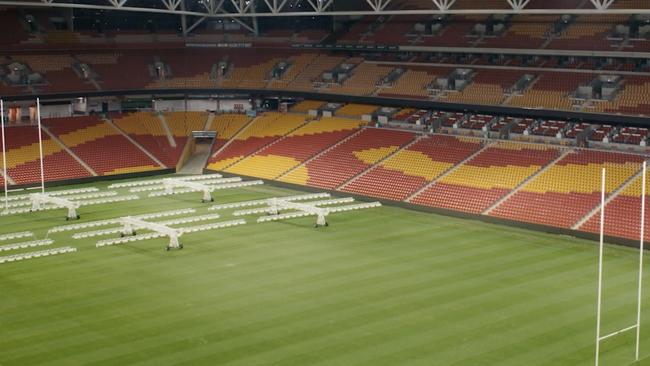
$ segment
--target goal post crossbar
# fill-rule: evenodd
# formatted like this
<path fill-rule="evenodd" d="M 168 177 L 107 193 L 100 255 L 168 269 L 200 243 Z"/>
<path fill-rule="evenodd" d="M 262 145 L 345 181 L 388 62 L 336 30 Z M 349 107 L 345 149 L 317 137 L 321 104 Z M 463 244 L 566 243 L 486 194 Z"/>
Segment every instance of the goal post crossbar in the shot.
<path fill-rule="evenodd" d="M 603 341 L 604 340 L 615 336 L 629 331 L 635 329 L 639 327 L 639 325 L 638 324 L 634 324 L 634 325 L 624 328 L 606 335 L 599 337 L 599 341 Z"/>

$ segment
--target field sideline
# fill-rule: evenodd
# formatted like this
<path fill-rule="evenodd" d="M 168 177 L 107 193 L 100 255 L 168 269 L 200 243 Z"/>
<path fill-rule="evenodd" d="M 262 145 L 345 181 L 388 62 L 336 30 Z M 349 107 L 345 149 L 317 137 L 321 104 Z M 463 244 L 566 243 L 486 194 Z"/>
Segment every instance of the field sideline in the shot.
<path fill-rule="evenodd" d="M 595 242 L 393 207 L 385 207 L 330 215 L 328 228 L 313 229 L 314 217 L 257 225 L 251 215 L 246 226 L 183 235 L 184 250 L 164 252 L 165 240 L 159 239 L 97 249 L 93 244 L 99 239 L 73 240 L 68 232 L 52 235 L 56 246 L 77 246 L 76 253 L 0 265 L 0 366 L 55 365 L 369 365 L 592 365 L 594 352 L 597 248 Z M 638 252 L 627 247 L 607 246 L 605 262 L 603 334 L 630 325 L 635 321 Z M 209 214 L 198 193 L 81 208 L 82 222 L 187 207 L 198 208 L 197 214 Z M 31 230 L 41 239 L 50 227 L 65 224 L 63 209 L 0 218 L 0 234 Z M 634 332 L 604 342 L 601 365 L 633 365 Z M 216 204 L 300 193 L 267 185 L 215 192 Z M 645 301 L 641 354 L 646 359 L 637 365 L 650 365 L 650 301 Z M 645 270 L 645 299 L 650 298 L 650 271 Z M 92 186 L 105 189 L 108 182 L 74 187 Z M 219 221 L 231 220 L 230 210 Z"/>

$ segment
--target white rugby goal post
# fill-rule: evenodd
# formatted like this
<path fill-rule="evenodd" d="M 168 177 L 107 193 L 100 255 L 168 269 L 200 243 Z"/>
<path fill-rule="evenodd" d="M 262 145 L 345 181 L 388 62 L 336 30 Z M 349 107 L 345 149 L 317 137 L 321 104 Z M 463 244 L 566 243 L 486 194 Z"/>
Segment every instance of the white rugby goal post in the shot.
<path fill-rule="evenodd" d="M 5 133 L 4 101 L 0 98 L 0 124 L 2 145 L 3 165 L 4 196 L 4 211 L 7 212 L 9 207 L 8 204 L 8 173 L 7 160 L 6 155 L 7 151 Z M 42 138 L 41 123 L 40 102 L 40 98 L 37 98 L 36 103 L 37 121 L 39 149 L 40 182 L 41 193 L 45 194 L 45 185 L 44 181 L 45 177 L 43 158 L 43 149 Z"/>
<path fill-rule="evenodd" d="M 2 145 L 3 167 L 3 171 L 4 193 L 4 211 L 8 211 L 8 189 L 7 166 L 6 148 L 5 129 L 4 107 L 4 103 L 2 99 L 0 99 L 0 117 L 1 139 Z"/>
<path fill-rule="evenodd" d="M 605 335 L 601 335 L 602 288 L 603 274 L 604 225 L 605 217 L 605 211 L 606 169 L 602 168 L 601 191 L 600 224 L 599 241 L 598 275 L 596 317 L 596 334 L 595 357 L 595 366 L 599 366 L 600 358 L 600 345 L 602 341 L 633 330 L 636 330 L 635 355 L 635 361 L 639 361 L 642 299 L 643 260 L 644 256 L 645 211 L 646 193 L 646 178 L 647 162 L 644 160 L 642 169 L 641 182 L 640 234 L 639 251 L 637 302 L 637 309 L 636 320 L 634 324 Z"/>

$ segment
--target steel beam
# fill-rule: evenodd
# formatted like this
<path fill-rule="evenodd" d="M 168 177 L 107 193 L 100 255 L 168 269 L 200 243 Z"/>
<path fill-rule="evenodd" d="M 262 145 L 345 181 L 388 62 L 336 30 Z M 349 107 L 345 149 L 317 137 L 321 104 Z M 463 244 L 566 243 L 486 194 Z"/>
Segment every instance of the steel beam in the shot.
<path fill-rule="evenodd" d="M 468 15 L 516 14 L 529 15 L 562 15 L 566 14 L 583 15 L 600 15 L 604 14 L 619 15 L 650 14 L 650 9 L 611 9 L 614 0 L 590 0 L 595 8 L 585 9 L 527 9 L 528 0 L 506 0 L 510 5 L 511 9 L 454 9 L 455 0 L 432 0 L 432 9 L 410 9 L 388 10 L 384 9 L 391 2 L 386 0 L 367 0 L 372 9 L 356 11 L 329 11 L 336 0 L 306 0 L 312 9 L 296 12 L 288 10 L 283 6 L 288 2 L 284 0 L 270 0 L 266 1 L 268 9 L 264 8 L 259 11 L 253 7 L 253 0 L 230 0 L 234 10 L 223 7 L 225 0 L 201 0 L 206 12 L 179 9 L 178 0 L 163 0 L 164 8 L 129 6 L 128 0 L 107 0 L 108 5 L 98 5 L 80 0 L 74 3 L 64 2 L 59 3 L 55 0 L 37 0 L 29 1 L 7 0 L 0 0 L 0 6 L 21 7 L 37 7 L 68 8 L 98 10 L 108 10 L 192 16 L 214 18 L 237 18 L 274 17 L 319 16 L 353 16 L 376 15 L 441 15 L 445 14 Z"/>

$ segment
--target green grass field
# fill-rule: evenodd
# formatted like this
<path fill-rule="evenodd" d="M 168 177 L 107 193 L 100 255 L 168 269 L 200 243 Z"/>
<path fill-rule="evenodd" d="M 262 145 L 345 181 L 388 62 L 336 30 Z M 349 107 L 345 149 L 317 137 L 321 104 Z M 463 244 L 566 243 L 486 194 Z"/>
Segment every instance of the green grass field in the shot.
<path fill-rule="evenodd" d="M 245 226 L 184 235 L 185 250 L 164 252 L 165 240 L 159 239 L 97 249 L 94 244 L 98 239 L 72 240 L 69 233 L 54 234 L 55 246 L 72 245 L 79 252 L 0 265 L 0 365 L 374 365 L 592 365 L 594 350 L 597 248 L 594 242 L 384 206 L 374 209 L 331 215 L 329 228 L 313 229 L 313 217 L 257 225 L 252 215 Z M 603 334 L 633 324 L 636 314 L 637 250 L 611 246 L 606 248 Z M 201 208 L 196 214 L 208 213 L 198 193 L 81 208 L 82 222 L 187 207 Z M 32 229 L 41 239 L 50 227 L 65 224 L 63 210 L 0 217 L 0 234 Z M 604 342 L 601 365 L 633 365 L 634 332 Z M 217 203 L 234 202 L 297 193 L 268 185 L 216 192 Z M 645 303 L 642 339 L 642 357 L 650 357 L 650 302 Z M 650 278 L 646 277 L 645 293 L 650 297 Z M 232 219 L 227 210 L 221 220 Z M 105 189 L 107 183 L 91 184 Z"/>

